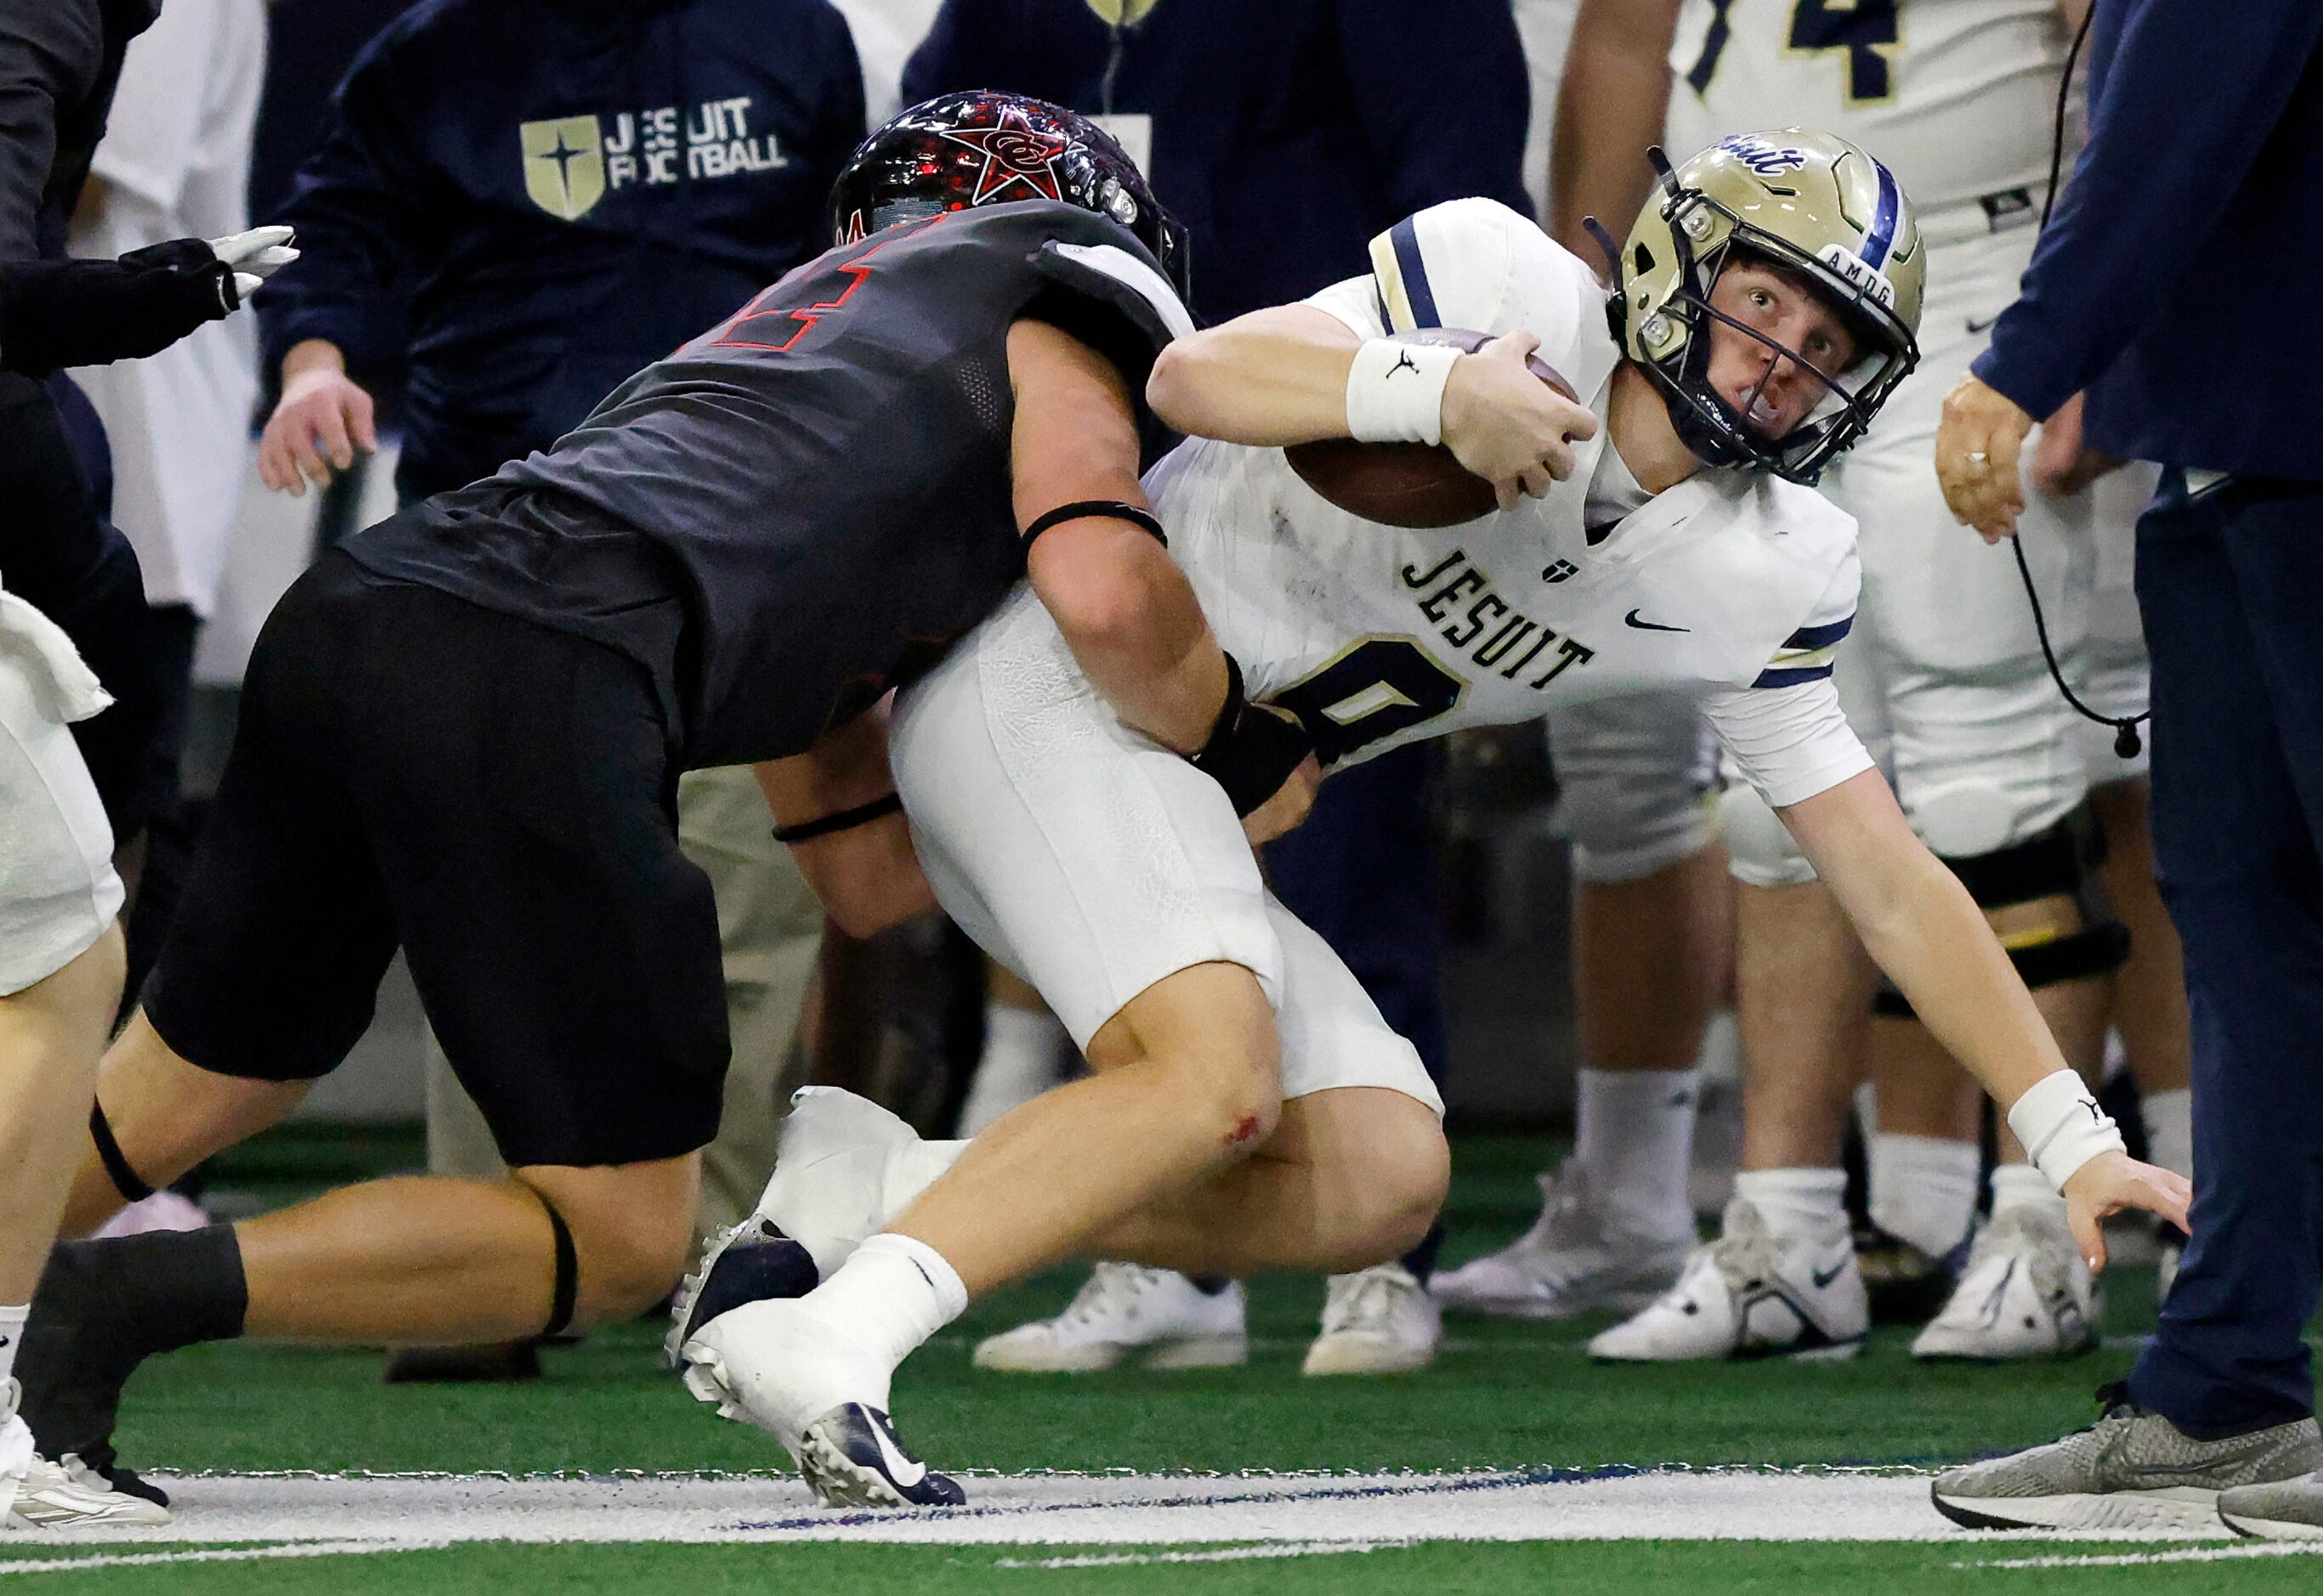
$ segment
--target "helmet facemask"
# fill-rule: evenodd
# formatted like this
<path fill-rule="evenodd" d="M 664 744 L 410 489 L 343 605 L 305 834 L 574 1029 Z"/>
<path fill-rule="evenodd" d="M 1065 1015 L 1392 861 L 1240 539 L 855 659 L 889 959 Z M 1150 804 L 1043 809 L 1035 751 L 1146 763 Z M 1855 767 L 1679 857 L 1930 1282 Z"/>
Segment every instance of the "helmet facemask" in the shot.
<path fill-rule="evenodd" d="M 1762 470 L 1806 485 L 1861 435 L 1918 358 L 1914 338 L 1924 267 L 1911 206 L 1883 167 L 1842 140 L 1795 129 L 1723 140 L 1674 171 L 1658 149 L 1648 151 L 1661 179 L 1622 245 L 1586 218 L 1608 258 L 1614 286 L 1608 314 L 1623 353 L 1656 383 L 1682 443 L 1707 465 Z M 1835 373 L 1820 370 L 1810 356 L 1719 308 L 1715 293 L 1723 275 L 1741 263 L 1763 266 L 1807 293 L 1843 324 L 1855 347 L 1850 366 Z M 1777 438 L 1748 417 L 1778 370 L 1820 390 L 1805 416 Z M 1768 358 L 1740 406 L 1710 380 L 1716 344 L 1739 335 L 1764 347 Z"/>
<path fill-rule="evenodd" d="M 1917 349 L 1911 332 L 1868 289 L 1849 281 L 1838 271 L 1740 219 L 1702 193 L 1681 193 L 1670 206 L 1671 234 L 1679 256 L 1680 288 L 1658 313 L 1682 323 L 1686 334 L 1677 350 L 1660 360 L 1640 362 L 1669 399 L 1673 425 L 1688 448 L 1711 465 L 1755 465 L 1791 481 L 1812 485 L 1830 461 L 1860 437 L 1896 386 L 1917 363 Z M 1721 274 L 1735 264 L 1756 260 L 1802 281 L 1845 324 L 1857 346 L 1851 364 L 1835 375 L 1820 371 L 1805 355 L 1720 310 L 1711 301 Z M 1805 418 L 1779 438 L 1768 438 L 1708 381 L 1715 323 L 1762 345 L 1773 356 L 1745 403 L 1755 402 L 1782 360 L 1823 391 Z M 1715 237 L 1711 248 L 1696 253 L 1693 238 Z"/>

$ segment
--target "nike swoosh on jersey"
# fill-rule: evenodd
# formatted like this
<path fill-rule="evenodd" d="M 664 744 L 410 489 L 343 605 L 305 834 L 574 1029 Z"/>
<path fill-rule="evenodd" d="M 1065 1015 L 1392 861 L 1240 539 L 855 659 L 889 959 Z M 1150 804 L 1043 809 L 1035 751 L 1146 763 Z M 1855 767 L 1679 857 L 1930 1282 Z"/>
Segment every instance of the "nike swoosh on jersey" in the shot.
<path fill-rule="evenodd" d="M 1966 321 L 1966 331 L 1971 336 L 1980 335 L 1994 326 L 1999 317 L 1996 315 L 1981 321 L 1971 318 Z"/>
<path fill-rule="evenodd" d="M 924 1463 L 906 1457 L 891 1435 L 886 1416 L 876 1411 L 866 1409 L 869 1426 L 887 1472 L 895 1484 L 904 1488 L 917 1486 L 924 1478 L 928 1471 Z"/>
<path fill-rule="evenodd" d="M 1640 619 L 1640 610 L 1633 609 L 1625 616 L 1625 623 L 1630 628 L 1667 632 L 1689 632 L 1691 628 L 1652 622 Z"/>
<path fill-rule="evenodd" d="M 1846 1269 L 1846 1261 L 1832 1266 L 1829 1270 L 1811 1270 L 1810 1276 L 1813 1285 L 1818 1289 L 1827 1289 Z"/>

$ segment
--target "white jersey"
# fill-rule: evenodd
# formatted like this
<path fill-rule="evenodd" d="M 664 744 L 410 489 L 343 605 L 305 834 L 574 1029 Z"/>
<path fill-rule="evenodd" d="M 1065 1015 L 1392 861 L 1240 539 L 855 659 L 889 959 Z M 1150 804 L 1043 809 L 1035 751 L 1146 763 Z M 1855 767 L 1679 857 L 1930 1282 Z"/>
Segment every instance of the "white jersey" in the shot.
<path fill-rule="evenodd" d="M 1832 649 L 1850 625 L 1859 582 L 1852 520 L 1816 492 L 1759 472 L 1707 470 L 1651 499 L 1636 488 L 1603 433 L 1577 448 L 1575 474 L 1545 497 L 1447 530 L 1411 530 L 1367 522 L 1329 505 L 1298 479 L 1281 450 L 1192 441 L 1155 467 L 1147 483 L 1221 644 L 1241 662 L 1251 694 L 1298 711 L 1327 763 L 1346 763 L 1464 727 L 1530 720 L 1555 705 L 1676 686 L 1701 690 L 1705 711 L 1749 776 L 1777 806 L 1796 802 L 1870 766 L 1839 710 L 1829 679 Z M 1311 301 L 1368 338 L 1429 325 L 1537 335 L 1541 357 L 1603 413 L 1618 357 L 1599 287 L 1584 265 L 1520 215 L 1494 201 L 1467 198 L 1418 213 L 1373 243 L 1374 273 L 1327 289 Z"/>
<path fill-rule="evenodd" d="M 1932 215 L 1983 202 L 1992 223 L 2031 220 L 2029 200 L 2046 182 L 2055 99 L 2069 41 L 2055 0 L 1685 0 L 1669 57 L 1674 75 L 1664 142 L 1678 159 L 1738 131 L 1778 124 L 1813 127 L 1858 143 L 1891 169 L 1922 213 L 1924 232 Z"/>

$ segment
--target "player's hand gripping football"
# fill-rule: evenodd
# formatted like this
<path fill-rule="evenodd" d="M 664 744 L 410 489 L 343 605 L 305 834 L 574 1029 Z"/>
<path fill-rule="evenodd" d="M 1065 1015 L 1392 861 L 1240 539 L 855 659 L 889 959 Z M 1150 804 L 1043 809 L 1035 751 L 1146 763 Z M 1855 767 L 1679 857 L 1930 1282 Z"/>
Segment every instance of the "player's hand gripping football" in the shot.
<path fill-rule="evenodd" d="M 378 449 L 372 398 L 346 374 L 338 349 L 327 344 L 312 341 L 295 346 L 284 358 L 282 395 L 262 436 L 258 455 L 261 479 L 268 488 L 301 497 L 310 481 L 319 488 L 353 464 L 357 448 L 368 454 Z"/>
<path fill-rule="evenodd" d="M 1573 444 L 1595 436 L 1600 422 L 1587 407 L 1559 393 L 1534 374 L 1527 363 L 1539 339 L 1520 331 L 1495 339 L 1474 354 L 1463 356 L 1452 365 L 1441 400 L 1440 428 L 1443 443 L 1469 472 L 1493 482 L 1500 509 L 1513 509 L 1520 496 L 1545 497 L 1552 482 L 1566 480 L 1575 469 Z"/>
<path fill-rule="evenodd" d="M 2112 1151 L 2100 1153 L 2081 1166 L 2064 1184 L 2069 1223 L 2081 1254 L 2094 1272 L 2103 1270 L 2107 1259 L 2101 1223 L 2110 1215 L 2132 1208 L 2151 1212 L 2185 1230 L 2190 1229 L 2189 1211 L 2192 1194 L 2190 1181 L 2173 1172 L 2130 1159 L 2126 1152 Z"/>

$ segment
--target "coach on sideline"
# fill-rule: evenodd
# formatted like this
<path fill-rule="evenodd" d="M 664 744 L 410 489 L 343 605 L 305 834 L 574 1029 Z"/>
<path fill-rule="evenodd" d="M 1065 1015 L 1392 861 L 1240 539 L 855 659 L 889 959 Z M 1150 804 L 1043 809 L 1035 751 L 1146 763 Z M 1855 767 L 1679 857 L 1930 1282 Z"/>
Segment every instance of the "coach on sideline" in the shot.
<path fill-rule="evenodd" d="M 2323 458 L 2314 433 L 2323 408 L 2323 306 L 2298 287 L 2323 244 L 2323 8 L 2311 0 L 2099 0 L 2094 26 L 2089 143 L 1988 350 L 1949 398 L 1936 445 L 1938 472 L 1955 514 L 1989 539 L 2012 534 L 2023 500 L 2017 458 L 2030 426 L 2086 387 L 2088 442 L 2107 454 L 2163 462 L 2162 483 L 2137 527 L 2136 590 L 2153 659 L 2153 832 L 2162 889 L 2184 940 L 2193 1041 L 2195 1197 L 2191 1242 L 2154 1338 L 2093 1431 L 1939 1478 L 1934 1500 L 1955 1520 L 1992 1526 L 2200 1525 L 2208 1509 L 2182 1500 L 2186 1487 L 2218 1491 L 2217 1514 L 2245 1533 L 2323 1534 L 2323 1452 L 2304 1331 L 2323 1281 Z"/>

